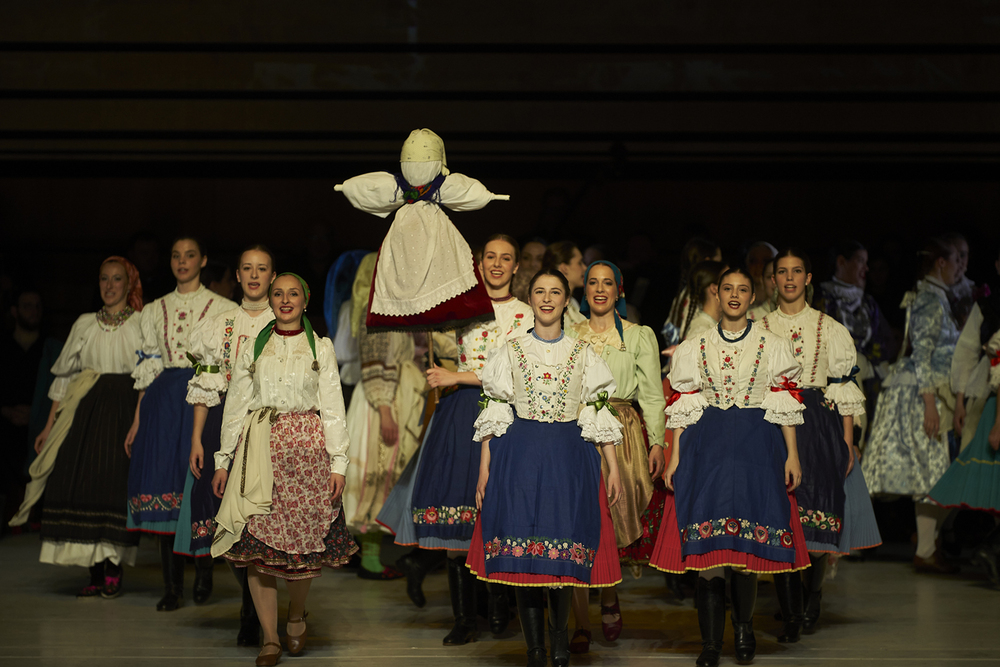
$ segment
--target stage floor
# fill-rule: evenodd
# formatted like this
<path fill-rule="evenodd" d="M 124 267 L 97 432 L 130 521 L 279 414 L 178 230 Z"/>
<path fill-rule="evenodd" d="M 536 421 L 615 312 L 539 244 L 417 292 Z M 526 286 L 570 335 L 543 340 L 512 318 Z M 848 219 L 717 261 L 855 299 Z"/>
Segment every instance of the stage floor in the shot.
<path fill-rule="evenodd" d="M 193 566 L 186 569 L 186 605 L 173 613 L 156 613 L 154 605 L 162 594 L 158 555 L 151 540 L 143 540 L 137 567 L 125 569 L 124 595 L 116 600 L 76 599 L 73 594 L 85 583 L 86 570 L 39 564 L 37 533 L 0 539 L 0 665 L 102 666 L 209 665 L 252 666 L 257 649 L 235 647 L 239 602 L 238 587 L 226 566 L 216 565 L 213 599 L 199 607 L 190 602 Z M 912 666 L 1000 664 L 1000 595 L 972 568 L 957 577 L 918 575 L 903 561 L 877 560 L 865 562 L 841 562 L 836 579 L 826 585 L 823 614 L 818 632 L 791 646 L 774 641 L 780 624 L 772 618 L 777 608 L 772 585 L 762 583 L 755 618 L 759 650 L 754 665 L 837 665 L 903 665 Z M 462 647 L 442 647 L 441 640 L 453 622 L 443 567 L 426 580 L 427 607 L 416 610 L 405 597 L 405 581 L 372 582 L 359 579 L 352 571 L 326 571 L 310 590 L 308 648 L 302 656 L 282 658 L 281 664 L 336 664 L 446 667 L 452 665 L 513 667 L 524 664 L 525 649 L 516 620 L 504 636 L 492 637 L 481 620 L 479 641 Z M 625 628 L 621 640 L 611 645 L 600 639 L 598 605 L 590 605 L 597 631 L 590 655 L 572 656 L 571 665 L 693 665 L 701 646 L 692 599 L 679 602 L 667 592 L 662 575 L 648 569 L 638 581 L 627 574 L 620 589 Z M 734 664 L 728 619 L 722 664 Z M 287 596 L 280 587 L 282 635 Z"/>

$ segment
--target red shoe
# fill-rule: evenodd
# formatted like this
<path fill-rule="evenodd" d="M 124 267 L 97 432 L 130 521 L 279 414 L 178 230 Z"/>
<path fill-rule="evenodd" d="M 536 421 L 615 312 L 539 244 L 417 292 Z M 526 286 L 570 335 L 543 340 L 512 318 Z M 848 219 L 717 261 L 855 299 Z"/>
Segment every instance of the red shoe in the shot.
<path fill-rule="evenodd" d="M 589 630 L 581 629 L 577 629 L 574 634 L 569 644 L 569 650 L 571 654 L 585 654 L 589 652 L 589 647 L 592 642 L 592 634 Z"/>
<path fill-rule="evenodd" d="M 614 604 L 610 606 L 601 605 L 602 625 L 603 634 L 606 640 L 610 642 L 616 641 L 619 637 L 622 631 L 623 623 L 621 616 L 619 601 L 616 594 L 616 600 Z M 616 620 L 610 623 L 604 622 L 604 616 L 617 616 Z"/>

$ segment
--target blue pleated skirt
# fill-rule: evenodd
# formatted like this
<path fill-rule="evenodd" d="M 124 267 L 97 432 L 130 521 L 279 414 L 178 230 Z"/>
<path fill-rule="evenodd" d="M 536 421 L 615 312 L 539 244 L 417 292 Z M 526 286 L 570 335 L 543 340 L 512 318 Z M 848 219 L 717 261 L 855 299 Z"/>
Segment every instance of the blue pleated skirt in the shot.
<path fill-rule="evenodd" d="M 803 414 L 804 423 L 796 428 L 797 447 L 803 475 L 802 483 L 795 491 L 799 510 L 799 515 L 807 545 L 810 550 L 834 550 L 840 541 L 840 535 L 845 519 L 845 479 L 849 458 L 849 452 L 844 436 L 843 419 L 833 404 L 827 402 L 822 391 L 814 388 L 801 391 L 806 409 Z"/>
<path fill-rule="evenodd" d="M 845 482 L 845 500 L 844 521 L 836 551 L 847 555 L 853 550 L 871 548 L 881 545 L 882 539 L 878 527 L 869 492 L 864 477 L 860 460 L 855 454 L 855 464 Z M 824 547 L 820 551 L 830 551 L 829 547 Z M 812 551 L 814 545 L 806 543 Z"/>
<path fill-rule="evenodd" d="M 187 383 L 194 373 L 193 369 L 165 369 L 148 387 L 140 405 L 140 425 L 133 445 L 129 471 L 127 524 L 129 529 L 162 534 L 174 534 L 180 513 L 190 450 L 190 440 L 193 427 L 193 407 L 186 402 Z"/>
<path fill-rule="evenodd" d="M 175 553 L 196 556 L 209 556 L 215 529 L 215 518 L 222 500 L 216 497 L 211 489 L 214 472 L 214 456 L 221 446 L 221 432 L 225 401 L 224 396 L 220 405 L 209 408 L 202 434 L 202 443 L 204 451 L 203 464 L 200 479 L 196 479 L 189 468 L 186 474 L 185 484 L 174 544 Z"/>

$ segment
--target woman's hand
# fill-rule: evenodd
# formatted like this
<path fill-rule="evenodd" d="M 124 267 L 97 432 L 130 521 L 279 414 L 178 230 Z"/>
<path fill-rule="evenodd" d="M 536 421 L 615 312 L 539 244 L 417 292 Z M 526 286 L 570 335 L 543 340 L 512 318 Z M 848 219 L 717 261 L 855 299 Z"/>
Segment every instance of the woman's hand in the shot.
<path fill-rule="evenodd" d="M 676 350 L 678 346 L 677 345 L 673 345 L 668 347 L 661 351 L 661 355 L 668 358 L 672 358 L 672 357 Z"/>
<path fill-rule="evenodd" d="M 458 384 L 458 373 L 453 372 L 433 364 L 426 372 L 427 382 L 431 388 L 448 387 Z"/>
<path fill-rule="evenodd" d="M 670 461 L 665 470 L 663 477 L 665 483 L 668 489 L 672 491 L 674 490 L 673 478 L 679 464 L 679 458 L 675 456 L 672 456 Z"/>
<path fill-rule="evenodd" d="M 194 438 L 192 438 L 191 448 L 189 458 L 189 467 L 195 479 L 201 480 L 201 470 L 203 466 L 204 450 L 202 443 Z"/>
<path fill-rule="evenodd" d="M 609 508 L 615 506 L 622 496 L 623 490 L 619 471 L 615 468 L 611 470 L 606 482 L 607 484 L 608 500 Z"/>
<path fill-rule="evenodd" d="M 339 502 L 346 487 L 346 479 L 345 475 L 337 473 L 331 473 L 329 485 L 333 504 L 335 505 Z"/>
<path fill-rule="evenodd" d="M 481 511 L 489 476 L 489 469 L 481 467 L 476 489 L 476 509 Z"/>
<path fill-rule="evenodd" d="M 956 397 L 956 404 L 953 419 L 953 428 L 957 436 L 960 436 L 964 428 L 965 420 L 967 415 L 964 400 L 964 393 L 959 393 Z"/>
<path fill-rule="evenodd" d="M 380 433 L 384 444 L 388 447 L 394 447 L 397 443 L 399 435 L 398 427 L 392 415 L 392 411 L 391 406 L 385 405 L 378 408 L 380 416 Z"/>
<path fill-rule="evenodd" d="M 126 436 L 124 445 L 127 456 L 131 459 L 132 450 L 132 446 L 136 437 L 139 426 L 139 420 L 137 415 Z"/>
<path fill-rule="evenodd" d="M 215 496 L 221 499 L 223 496 L 227 485 L 228 475 L 228 470 L 221 468 L 215 471 L 212 481 L 212 489 Z"/>
<path fill-rule="evenodd" d="M 651 479 L 655 480 L 662 475 L 666 467 L 665 456 L 664 458 L 663 447 L 652 445 L 650 449 L 648 460 Z"/>
<path fill-rule="evenodd" d="M 923 394 L 925 406 L 924 413 L 924 420 L 923 425 L 925 434 L 931 439 L 936 439 L 940 430 L 940 419 L 933 394 Z"/>
<path fill-rule="evenodd" d="M 991 447 L 994 451 L 998 451 L 1000 448 L 1000 420 L 991 428 L 988 438 L 988 441 Z"/>
<path fill-rule="evenodd" d="M 793 491 L 801 484 L 802 478 L 802 473 L 800 463 L 797 456 L 788 456 L 784 468 L 784 473 L 786 486 L 789 492 Z"/>
<path fill-rule="evenodd" d="M 45 428 L 36 438 L 34 444 L 34 450 L 37 454 L 41 454 L 43 448 L 45 443 L 48 438 L 51 431 L 52 425 L 48 423 Z"/>

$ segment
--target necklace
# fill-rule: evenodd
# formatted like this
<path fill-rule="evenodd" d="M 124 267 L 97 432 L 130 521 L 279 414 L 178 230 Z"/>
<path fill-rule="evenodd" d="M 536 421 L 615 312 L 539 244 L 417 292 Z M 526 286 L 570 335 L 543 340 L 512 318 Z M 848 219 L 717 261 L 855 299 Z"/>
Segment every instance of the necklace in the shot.
<path fill-rule="evenodd" d="M 300 334 L 304 332 L 304 328 L 300 328 L 295 330 L 282 330 L 276 327 L 273 328 L 273 332 L 279 335 L 284 336 L 294 336 Z"/>
<path fill-rule="evenodd" d="M 255 302 L 251 302 L 244 298 L 241 303 L 241 307 L 245 310 L 250 311 L 261 311 L 269 307 L 269 302 L 266 300 Z"/>
<path fill-rule="evenodd" d="M 565 337 L 565 332 L 561 331 L 559 336 L 556 338 L 551 340 L 542 338 L 536 333 L 534 327 L 529 331 L 535 339 L 541 342 L 552 344 L 560 341 Z"/>
<path fill-rule="evenodd" d="M 114 329 L 122 325 L 135 311 L 130 306 L 126 306 L 114 314 L 108 314 L 106 308 L 102 307 L 97 313 L 97 321 L 104 326 Z"/>
<path fill-rule="evenodd" d="M 721 320 L 717 326 L 718 332 L 723 341 L 730 343 L 734 343 L 739 342 L 746 338 L 750 331 L 751 327 L 748 322 L 746 328 L 736 339 L 731 339 L 727 338 L 721 325 Z"/>
<path fill-rule="evenodd" d="M 513 294 L 508 293 L 508 295 L 501 297 L 494 297 L 490 296 L 491 301 L 499 303 L 508 301 L 515 298 Z"/>

